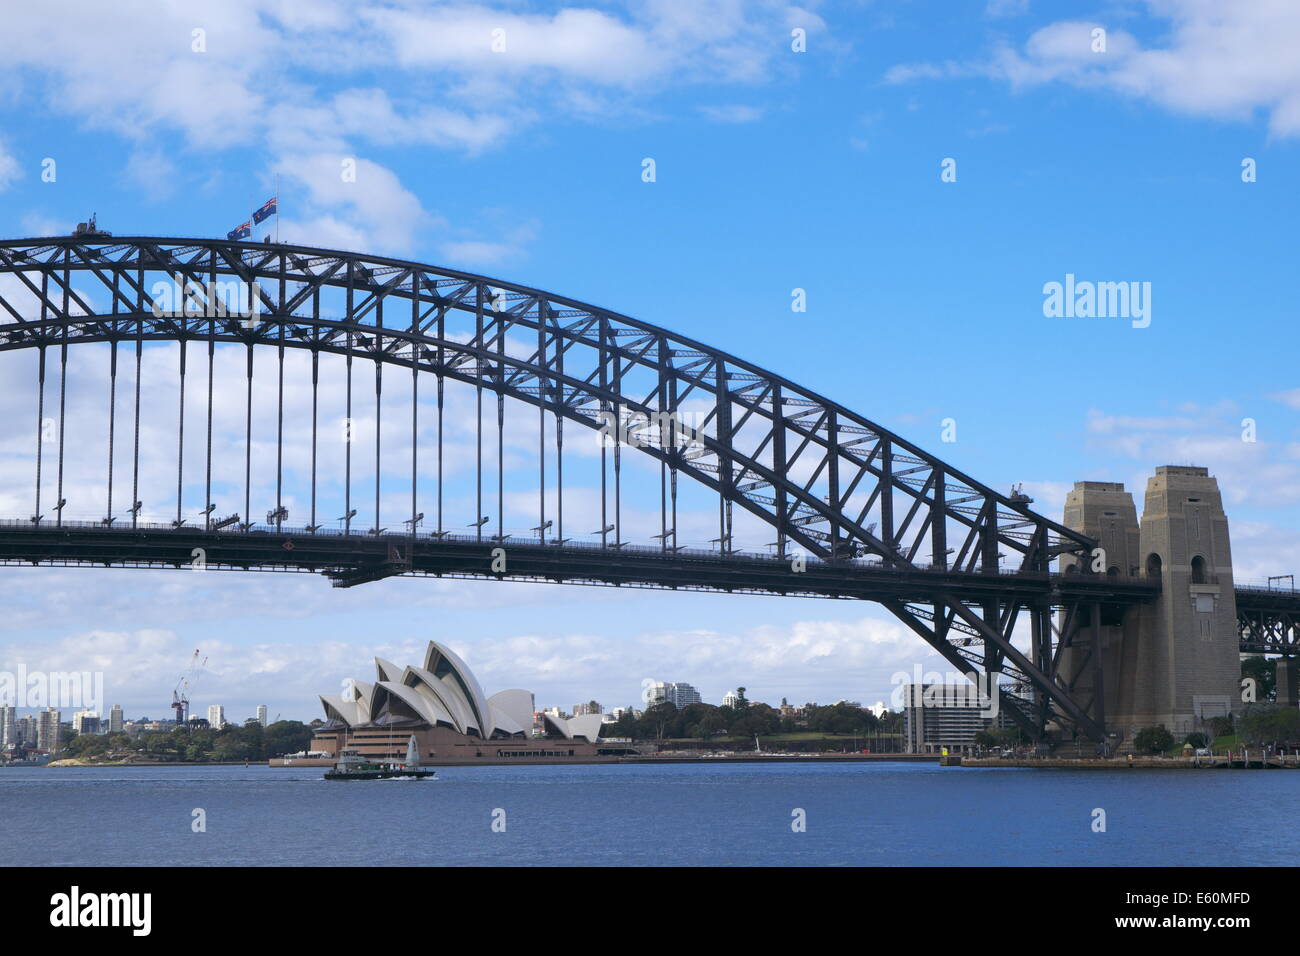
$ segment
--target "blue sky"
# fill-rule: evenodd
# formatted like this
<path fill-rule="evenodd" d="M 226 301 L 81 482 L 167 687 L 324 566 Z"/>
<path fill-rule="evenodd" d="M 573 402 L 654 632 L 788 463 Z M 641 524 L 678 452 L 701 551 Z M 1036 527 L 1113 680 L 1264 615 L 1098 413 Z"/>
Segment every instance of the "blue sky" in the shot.
<path fill-rule="evenodd" d="M 1073 480 L 1117 480 L 1138 491 L 1157 464 L 1202 463 L 1220 478 L 1233 526 L 1237 580 L 1256 580 L 1300 566 L 1300 385 L 1295 372 L 1295 232 L 1300 131 L 1300 12 L 1283 4 L 977 2 L 464 4 L 378 2 L 68 3 L 6 12 L 6 33 L 22 39 L 0 64 L 0 233 L 14 237 L 68 232 L 91 212 L 117 234 L 224 235 L 281 185 L 281 238 L 471 269 L 610 307 L 729 350 L 844 403 L 1000 489 L 1022 481 L 1042 512 L 1056 517 Z M 456 582 L 388 581 L 341 593 L 309 577 L 28 569 L 0 575 L 9 616 L 0 629 L 2 659 L 35 668 L 104 669 L 110 700 L 157 717 L 194 646 L 210 657 L 194 703 L 222 702 L 239 718 L 260 702 L 287 716 L 314 717 L 314 695 L 369 672 L 368 655 L 411 661 L 431 636 L 459 649 L 490 690 L 527 686 L 543 704 L 635 702 L 643 678 L 692 681 L 713 701 L 739 683 L 757 700 L 889 699 L 891 674 L 935 659 L 879 608 L 844 603 Z M 1065 278 L 1151 283 L 1151 322 L 1043 316 L 1043 285 Z M 0 364 L 11 394 L 30 390 L 24 368 Z M 15 474 L 25 443 L 4 443 L 2 469 Z M 341 160 L 357 160 L 357 183 L 339 182 Z M 940 443 L 942 419 L 956 419 L 958 441 Z M 792 289 L 806 289 L 808 312 L 790 311 Z M 1241 441 L 1243 418 L 1257 422 L 1258 441 Z M 956 182 L 940 181 L 943 159 L 956 160 Z M 57 181 L 42 182 L 43 159 L 57 161 Z M 792 51 L 792 29 L 806 31 L 806 52 Z M 656 182 L 642 181 L 643 159 L 656 161 Z M 1244 159 L 1254 159 L 1257 181 L 1242 182 Z"/>

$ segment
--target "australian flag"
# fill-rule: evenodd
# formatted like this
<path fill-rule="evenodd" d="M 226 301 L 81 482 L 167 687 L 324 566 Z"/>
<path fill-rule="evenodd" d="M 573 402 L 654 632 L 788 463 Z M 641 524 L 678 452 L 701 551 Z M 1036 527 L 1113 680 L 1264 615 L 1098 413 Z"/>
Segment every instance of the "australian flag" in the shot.
<path fill-rule="evenodd" d="M 234 230 L 228 232 L 227 237 L 230 240 L 236 240 L 245 239 L 251 236 L 251 222 L 246 222 Z"/>
<path fill-rule="evenodd" d="M 253 223 L 259 224 L 269 217 L 277 214 L 277 210 L 278 196 L 270 200 L 253 213 Z"/>

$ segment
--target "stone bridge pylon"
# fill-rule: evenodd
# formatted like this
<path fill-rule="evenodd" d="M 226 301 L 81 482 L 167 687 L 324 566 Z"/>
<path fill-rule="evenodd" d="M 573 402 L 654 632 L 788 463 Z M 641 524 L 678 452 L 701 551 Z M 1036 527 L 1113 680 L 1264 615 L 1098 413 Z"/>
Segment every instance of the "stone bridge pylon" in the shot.
<path fill-rule="evenodd" d="M 1240 642 L 1228 523 L 1216 479 L 1202 466 L 1160 466 L 1149 480 L 1140 521 L 1132 495 L 1121 483 L 1078 481 L 1065 500 L 1064 524 L 1099 541 L 1094 557 L 1109 575 L 1153 578 L 1162 586 L 1157 597 L 1149 602 L 1102 610 L 1099 660 L 1093 662 L 1089 645 L 1063 648 L 1062 674 L 1068 686 L 1086 697 L 1101 696 L 1108 731 L 1120 741 L 1130 741 L 1139 728 L 1162 724 L 1178 737 L 1203 728 L 1208 719 L 1240 711 Z M 1063 559 L 1066 571 L 1075 561 Z"/>

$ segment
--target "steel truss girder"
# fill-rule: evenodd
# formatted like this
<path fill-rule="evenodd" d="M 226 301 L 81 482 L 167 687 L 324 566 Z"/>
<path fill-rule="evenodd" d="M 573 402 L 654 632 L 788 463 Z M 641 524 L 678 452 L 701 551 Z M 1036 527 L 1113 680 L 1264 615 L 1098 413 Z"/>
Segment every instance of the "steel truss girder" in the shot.
<path fill-rule="evenodd" d="M 1292 657 L 1300 651 L 1300 591 L 1289 589 L 1264 588 L 1247 586 L 1236 588 L 1236 602 L 1241 648 L 1242 653 L 1278 654 Z"/>
<path fill-rule="evenodd" d="M 1300 649 L 1300 614 L 1287 610 L 1238 609 L 1238 625 L 1241 653 L 1279 654 L 1294 657 Z"/>

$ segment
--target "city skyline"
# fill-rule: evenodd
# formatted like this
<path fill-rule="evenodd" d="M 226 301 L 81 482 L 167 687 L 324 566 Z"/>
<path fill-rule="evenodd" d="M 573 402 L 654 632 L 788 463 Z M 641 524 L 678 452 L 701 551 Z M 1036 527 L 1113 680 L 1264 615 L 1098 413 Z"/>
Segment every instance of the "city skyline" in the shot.
<path fill-rule="evenodd" d="M 109 714 L 126 723 L 174 723 L 174 715 L 157 716 L 150 711 L 147 704 L 134 708 L 114 702 L 107 713 L 89 708 L 65 706 L 52 708 L 60 712 L 69 711 L 74 718 L 82 714 L 98 718 L 102 723 L 104 732 L 108 732 Z M 640 712 L 653 703 L 642 700 L 643 689 L 637 688 L 635 700 L 607 704 L 592 697 L 566 708 L 554 703 L 538 706 L 538 711 L 556 711 L 573 715 L 585 713 L 608 713 L 630 709 Z M 265 709 L 265 705 L 257 705 L 250 714 L 237 720 L 232 719 L 225 704 L 206 697 L 196 698 L 190 701 L 190 719 L 201 718 L 212 724 L 212 716 L 216 711 L 227 725 L 259 720 L 258 711 Z M 691 699 L 677 706 L 685 706 L 690 703 L 703 703 L 718 706 L 729 706 L 724 702 L 736 692 L 733 688 L 718 695 L 717 702 L 695 692 Z M 0 713 L 12 708 L 19 718 L 32 716 L 51 709 L 50 706 L 17 706 L 0 704 Z M 305 716 L 282 712 L 278 718 L 308 723 L 319 715 L 309 714 Z M 747 690 L 746 699 L 751 705 L 756 703 L 778 708 L 779 704 L 750 695 Z M 863 704 L 840 698 L 829 703 L 849 702 L 868 710 L 881 706 L 882 702 Z M 820 705 L 821 701 L 810 699 L 799 701 L 791 706 Z M 693 685 L 681 681 L 665 683 L 687 687 L 694 691 Z M 600 710 L 586 710 L 592 700 L 599 706 Z M 789 695 L 779 695 L 779 700 L 792 700 Z"/>

